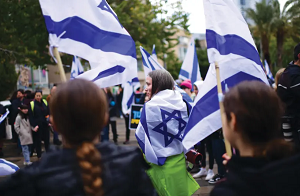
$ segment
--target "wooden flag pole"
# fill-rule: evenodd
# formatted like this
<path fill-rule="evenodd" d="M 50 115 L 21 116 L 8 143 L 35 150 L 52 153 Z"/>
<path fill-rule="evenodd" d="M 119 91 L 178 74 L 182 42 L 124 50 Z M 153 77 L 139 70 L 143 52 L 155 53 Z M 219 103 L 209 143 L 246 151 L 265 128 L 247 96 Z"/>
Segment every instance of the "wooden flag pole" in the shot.
<path fill-rule="evenodd" d="M 218 95 L 219 99 L 220 110 L 222 122 L 223 128 L 225 124 L 225 120 L 222 115 L 224 112 L 224 107 L 222 98 L 221 98 L 223 95 L 220 76 L 220 71 L 218 62 L 215 62 L 215 66 L 217 82 Z M 225 139 L 224 138 L 226 150 L 227 155 L 230 157 L 232 156 L 232 152 L 230 143 Z"/>
<path fill-rule="evenodd" d="M 59 70 L 60 75 L 62 82 L 66 82 L 67 81 L 66 78 L 65 71 L 64 71 L 62 63 L 59 52 L 58 51 L 57 47 L 54 47 L 53 49 L 53 53 L 56 59 L 57 59 L 57 63 Z"/>

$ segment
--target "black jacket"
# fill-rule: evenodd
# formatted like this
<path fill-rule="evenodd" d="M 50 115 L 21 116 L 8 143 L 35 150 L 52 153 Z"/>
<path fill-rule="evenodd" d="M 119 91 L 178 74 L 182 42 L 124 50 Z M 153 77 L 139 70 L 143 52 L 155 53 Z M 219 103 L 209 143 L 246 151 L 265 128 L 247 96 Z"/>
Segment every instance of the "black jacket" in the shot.
<path fill-rule="evenodd" d="M 32 127 L 38 126 L 40 127 L 45 126 L 49 125 L 48 124 L 46 117 L 47 116 L 49 115 L 49 107 L 45 105 L 45 104 L 42 99 L 41 103 L 35 100 L 34 100 L 34 107 L 33 112 L 30 104 L 29 108 L 30 107 L 29 111 L 29 115 L 30 123 Z"/>
<path fill-rule="evenodd" d="M 5 119 L 0 125 L 0 139 L 3 138 L 5 138 L 6 134 L 6 132 Z M 4 115 L 6 112 L 6 111 L 5 107 L 1 104 L 0 105 L 0 115 Z"/>
<path fill-rule="evenodd" d="M 269 163 L 263 159 L 234 157 L 228 162 L 227 167 L 229 171 L 226 177 L 223 181 L 216 185 L 210 195 L 213 196 L 281 196 L 300 196 L 300 185 L 299 181 L 300 175 L 300 154 L 292 157 L 285 159 Z"/>
<path fill-rule="evenodd" d="M 278 95 L 286 106 L 285 115 L 291 116 L 295 116 L 299 118 L 300 118 L 300 66 L 290 63 L 289 65 L 282 74 L 279 80 L 277 91 Z"/>
<path fill-rule="evenodd" d="M 36 162 L 32 165 L 20 170 L 11 176 L 6 180 L 0 184 L 0 195 L 3 196 L 85 196 L 80 170 L 74 149 L 56 149 L 52 149 L 43 156 L 40 162 Z M 148 166 L 145 161 L 140 150 L 134 147 L 120 147 L 108 142 L 96 145 L 101 154 L 103 174 L 102 178 L 103 182 L 104 196 L 153 196 L 157 194 L 149 178 L 145 172 Z"/>
<path fill-rule="evenodd" d="M 15 120 L 19 112 L 19 108 L 22 104 L 23 103 L 21 99 L 13 99 L 15 100 L 11 101 L 11 104 L 9 108 L 10 113 L 9 116 L 9 124 L 13 126 L 15 122 Z"/>

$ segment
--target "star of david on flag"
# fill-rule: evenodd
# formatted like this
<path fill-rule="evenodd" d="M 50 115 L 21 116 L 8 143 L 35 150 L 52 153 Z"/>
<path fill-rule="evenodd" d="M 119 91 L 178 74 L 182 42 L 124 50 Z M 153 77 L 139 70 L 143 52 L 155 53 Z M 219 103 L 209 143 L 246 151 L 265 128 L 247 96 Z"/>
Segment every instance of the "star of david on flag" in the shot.
<path fill-rule="evenodd" d="M 183 100 L 181 95 L 179 91 L 173 90 L 164 90 L 154 95 L 151 100 L 145 103 L 143 110 L 141 114 L 140 122 L 136 131 L 136 137 L 140 147 L 145 155 L 148 162 L 158 165 L 164 165 L 167 158 L 171 156 L 176 155 L 183 153 L 182 137 L 186 127 L 188 119 L 187 105 Z"/>
<path fill-rule="evenodd" d="M 152 130 L 159 133 L 160 133 L 164 136 L 165 146 L 166 147 L 170 145 L 175 138 L 181 142 L 182 140 L 182 136 L 183 130 L 184 130 L 187 123 L 182 119 L 180 111 L 175 110 L 171 113 L 162 109 L 161 108 L 162 122 Z M 171 134 L 173 133 L 168 132 L 168 128 L 167 123 L 172 119 L 174 119 L 178 121 L 178 133 L 175 135 Z"/>

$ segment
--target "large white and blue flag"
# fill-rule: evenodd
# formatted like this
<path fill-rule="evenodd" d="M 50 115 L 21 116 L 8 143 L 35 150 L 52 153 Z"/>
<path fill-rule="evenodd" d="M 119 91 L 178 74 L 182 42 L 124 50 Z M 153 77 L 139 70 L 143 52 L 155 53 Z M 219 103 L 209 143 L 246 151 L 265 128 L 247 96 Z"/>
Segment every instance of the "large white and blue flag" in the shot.
<path fill-rule="evenodd" d="M 207 75 L 199 93 L 196 98 L 196 103 L 193 108 L 186 128 L 183 143 L 185 149 L 189 149 L 202 140 L 214 132 L 222 127 L 216 79 L 215 62 L 218 62 L 220 67 L 220 74 L 223 91 L 225 90 L 225 83 L 230 88 L 243 81 L 252 80 L 257 80 L 268 84 L 268 81 L 264 72 L 260 58 L 247 24 L 239 10 L 232 0 L 203 0 L 206 20 L 206 35 L 209 61 L 210 65 Z"/>
<path fill-rule="evenodd" d="M 131 109 L 131 105 L 134 103 L 135 91 L 140 87 L 140 83 L 138 78 L 136 77 L 130 82 L 126 82 L 126 83 L 122 85 L 123 89 L 122 109 L 122 112 L 125 114 L 129 114 Z"/>
<path fill-rule="evenodd" d="M 165 68 L 159 64 L 157 60 L 156 60 L 142 47 L 140 47 L 140 50 L 142 55 L 142 59 L 144 67 L 145 79 L 148 76 L 149 72 L 156 70 L 160 70 L 161 69 L 165 70 Z M 181 89 L 176 84 L 175 86 L 175 90 L 179 91 L 182 94 L 184 101 L 188 102 L 186 103 L 193 103 L 193 101 L 186 93 L 186 92 Z M 189 109 L 191 109 L 191 105 L 189 104 L 188 105 Z"/>
<path fill-rule="evenodd" d="M 85 72 L 84 71 L 84 70 L 82 65 L 80 61 L 77 56 L 73 56 L 73 58 L 71 70 L 71 77 L 69 78 L 74 79 L 75 79 L 75 78 Z"/>
<path fill-rule="evenodd" d="M 177 91 L 171 90 L 165 90 L 158 93 L 151 98 L 152 99 L 145 104 L 141 114 L 140 122 L 136 131 L 136 137 L 140 147 L 145 155 L 147 160 L 152 163 L 158 165 L 164 165 L 167 157 L 180 154 L 184 152 L 182 141 L 183 134 L 187 123 L 188 118 L 188 114 L 186 105 L 182 98 L 181 94 Z"/>
<path fill-rule="evenodd" d="M 265 63 L 265 67 L 266 73 L 268 77 L 269 78 L 274 81 L 275 80 L 269 66 L 266 60 L 264 61 Z"/>
<path fill-rule="evenodd" d="M 155 49 L 155 45 L 153 45 L 152 54 L 152 56 L 154 60 L 158 61 L 157 54 Z"/>
<path fill-rule="evenodd" d="M 93 69 L 82 74 L 78 78 L 86 79 L 94 82 L 102 87 L 112 86 L 118 84 L 122 84 L 133 79 L 137 74 L 137 66 L 135 42 L 126 30 L 120 23 L 117 16 L 105 0 L 45 0 L 39 0 L 49 34 L 49 42 L 51 47 L 56 46 L 59 51 L 80 57 L 87 60 L 92 64 L 98 66 L 92 66 Z"/>
<path fill-rule="evenodd" d="M 179 78 L 183 80 L 187 80 L 187 79 L 191 80 L 192 85 L 193 84 L 197 81 L 201 81 L 202 79 L 200 74 L 200 70 L 198 60 L 196 51 L 195 42 L 194 38 L 192 38 L 189 44 L 187 52 L 184 60 L 179 74 Z"/>

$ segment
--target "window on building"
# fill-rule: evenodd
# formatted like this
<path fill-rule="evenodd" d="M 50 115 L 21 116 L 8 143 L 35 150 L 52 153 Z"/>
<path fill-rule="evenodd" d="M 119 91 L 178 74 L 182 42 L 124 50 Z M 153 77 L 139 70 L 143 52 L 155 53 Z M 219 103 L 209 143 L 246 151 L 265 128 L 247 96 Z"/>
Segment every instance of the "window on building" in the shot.
<path fill-rule="evenodd" d="M 188 38 L 184 36 L 180 36 L 179 39 L 179 44 L 181 44 L 188 45 L 189 41 L 189 39 Z"/>
<path fill-rule="evenodd" d="M 187 48 L 183 47 L 180 47 L 179 50 L 179 58 L 182 62 L 183 61 L 187 52 Z"/>

